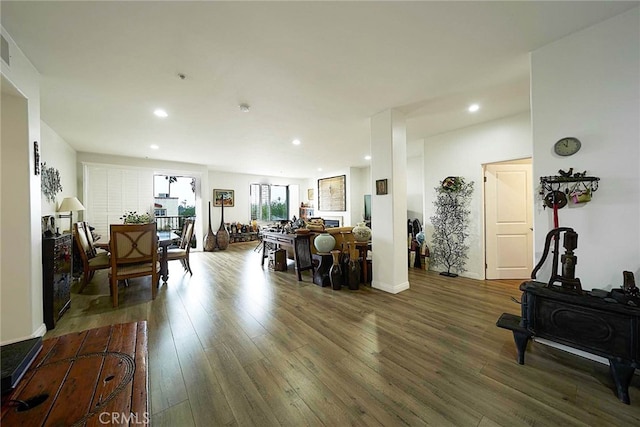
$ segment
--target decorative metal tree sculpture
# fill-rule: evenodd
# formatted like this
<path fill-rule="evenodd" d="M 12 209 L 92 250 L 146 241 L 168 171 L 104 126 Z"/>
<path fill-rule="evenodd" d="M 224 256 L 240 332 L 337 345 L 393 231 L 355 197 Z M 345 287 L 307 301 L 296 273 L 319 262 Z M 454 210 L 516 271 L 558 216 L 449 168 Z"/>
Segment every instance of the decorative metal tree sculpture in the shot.
<path fill-rule="evenodd" d="M 452 273 L 452 269 L 460 273 L 464 272 L 469 247 L 465 243 L 465 239 L 469 236 L 467 231 L 468 225 L 467 220 L 470 214 L 468 207 L 473 189 L 473 182 L 466 183 L 462 177 L 447 177 L 435 188 L 437 195 L 434 204 L 436 208 L 435 215 L 430 217 L 434 230 L 432 238 L 431 261 L 434 265 L 442 265 L 448 270 L 439 274 L 455 278 L 458 274 Z"/>

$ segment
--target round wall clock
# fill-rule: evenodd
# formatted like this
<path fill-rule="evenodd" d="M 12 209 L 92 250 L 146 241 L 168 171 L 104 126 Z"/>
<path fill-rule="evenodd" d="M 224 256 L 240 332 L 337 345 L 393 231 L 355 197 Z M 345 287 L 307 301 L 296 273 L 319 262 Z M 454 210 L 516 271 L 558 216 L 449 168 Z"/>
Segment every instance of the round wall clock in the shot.
<path fill-rule="evenodd" d="M 557 141 L 554 146 L 554 151 L 557 155 L 564 156 L 569 156 L 574 154 L 580 150 L 581 146 L 581 142 L 577 138 L 573 137 L 566 137 Z"/>

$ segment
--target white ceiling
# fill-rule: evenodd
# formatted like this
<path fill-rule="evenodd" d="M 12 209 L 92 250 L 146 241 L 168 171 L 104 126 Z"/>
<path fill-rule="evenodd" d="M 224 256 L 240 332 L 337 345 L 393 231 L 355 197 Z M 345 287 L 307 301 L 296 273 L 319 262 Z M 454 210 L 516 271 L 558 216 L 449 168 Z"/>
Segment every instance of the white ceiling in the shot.
<path fill-rule="evenodd" d="M 560 38 L 637 6 L 638 2 L 236 2 L 139 1 L 135 2 L 13 2 L 1 1 L 2 24 L 41 74 L 41 118 L 76 150 L 204 164 L 212 169 L 289 177 L 312 177 L 320 166 L 326 171 L 352 166 L 367 166 L 364 156 L 369 152 L 369 117 L 381 111 L 395 107 L 406 114 L 408 140 L 413 143 L 421 138 L 529 110 L 529 52 Z M 478 101 L 483 107 L 475 116 L 466 112 L 467 104 Z M 159 106 L 167 110 L 170 117 L 161 120 L 151 113 Z M 250 104 L 250 113 L 240 112 L 240 103 Z M 299 147 L 290 143 L 295 137 L 303 141 Z M 159 144 L 160 150 L 150 150 L 149 144 Z"/>

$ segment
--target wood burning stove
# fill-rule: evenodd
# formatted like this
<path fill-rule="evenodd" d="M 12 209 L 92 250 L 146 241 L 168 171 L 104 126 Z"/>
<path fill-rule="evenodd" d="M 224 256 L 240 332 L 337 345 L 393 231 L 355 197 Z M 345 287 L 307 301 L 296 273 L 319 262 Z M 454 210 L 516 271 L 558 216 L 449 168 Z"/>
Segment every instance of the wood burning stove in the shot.
<path fill-rule="evenodd" d="M 611 375 L 615 383 L 618 399 L 627 404 L 630 403 L 628 388 L 635 370 L 640 364 L 640 301 L 630 293 L 628 297 L 621 296 L 619 291 L 615 290 L 607 294 L 605 298 L 593 296 L 581 290 L 579 279 L 573 276 L 576 258 L 573 251 L 577 245 L 577 234 L 571 229 L 561 229 L 570 233 L 568 249 L 565 240 L 565 248 L 570 254 L 563 255 L 563 272 L 570 271 L 569 277 L 555 273 L 558 262 L 558 242 L 560 233 L 556 229 L 549 233 L 556 236 L 554 259 L 554 270 L 548 284 L 533 280 L 525 282 L 519 286 L 522 293 L 521 316 L 504 313 L 497 322 L 497 326 L 512 330 L 518 353 L 518 362 L 524 365 L 524 356 L 529 339 L 533 337 L 542 338 L 609 359 Z M 532 273 L 533 279 L 547 256 L 546 252 Z M 567 270 L 565 259 L 571 264 Z M 548 250 L 549 238 L 544 248 Z M 557 280 L 562 286 L 553 285 Z"/>

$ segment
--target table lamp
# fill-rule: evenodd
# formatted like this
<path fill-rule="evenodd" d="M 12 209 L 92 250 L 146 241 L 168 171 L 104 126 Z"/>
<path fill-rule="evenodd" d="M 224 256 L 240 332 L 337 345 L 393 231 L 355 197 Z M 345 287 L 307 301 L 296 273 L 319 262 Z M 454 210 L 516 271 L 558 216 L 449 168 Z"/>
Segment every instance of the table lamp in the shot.
<path fill-rule="evenodd" d="M 79 200 L 75 197 L 68 197 L 64 198 L 58 209 L 58 212 L 69 212 L 69 214 L 58 214 L 59 218 L 70 218 L 70 227 L 69 229 L 71 233 L 73 222 L 72 216 L 74 211 L 83 211 L 86 209 Z"/>

